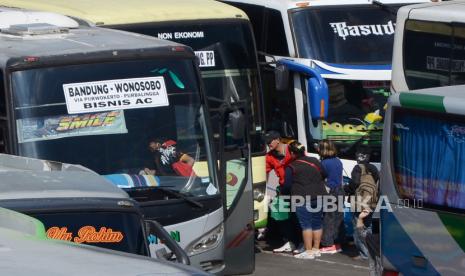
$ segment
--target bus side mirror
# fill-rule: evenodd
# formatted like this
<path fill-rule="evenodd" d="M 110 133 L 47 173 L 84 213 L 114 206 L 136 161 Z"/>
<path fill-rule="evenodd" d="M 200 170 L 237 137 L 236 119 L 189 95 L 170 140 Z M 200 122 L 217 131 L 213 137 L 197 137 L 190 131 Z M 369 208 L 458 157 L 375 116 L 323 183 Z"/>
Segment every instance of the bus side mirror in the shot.
<path fill-rule="evenodd" d="M 277 65 L 274 71 L 275 75 L 275 82 L 276 90 L 279 91 L 287 91 L 289 86 L 289 82 L 290 74 L 289 70 L 287 66 L 280 64 L 282 65 Z"/>
<path fill-rule="evenodd" d="M 307 97 L 309 104 L 308 103 L 309 114 L 311 115 L 311 119 L 316 120 L 325 119 L 328 114 L 328 108 L 329 94 L 328 87 L 325 80 L 320 81 L 316 78 L 312 77 L 307 80 Z"/>
<path fill-rule="evenodd" d="M 147 235 L 153 234 L 169 248 L 171 252 L 173 252 L 176 257 L 176 261 L 186 265 L 190 265 L 190 260 L 187 254 L 170 235 L 161 224 L 156 221 L 152 220 L 145 220 L 145 224 Z M 157 252 L 157 255 L 162 256 L 166 255 L 166 250 L 165 253 L 161 252 Z"/>

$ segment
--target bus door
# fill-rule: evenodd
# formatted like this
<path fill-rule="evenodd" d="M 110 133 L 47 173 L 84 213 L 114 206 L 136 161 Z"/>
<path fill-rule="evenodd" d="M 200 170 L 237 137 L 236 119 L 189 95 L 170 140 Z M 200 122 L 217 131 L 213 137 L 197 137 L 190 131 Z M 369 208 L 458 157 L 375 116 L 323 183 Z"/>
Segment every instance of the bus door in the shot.
<path fill-rule="evenodd" d="M 253 272 L 255 264 L 254 245 L 254 235 L 253 202 L 250 151 L 250 140 L 248 132 L 247 104 L 244 100 L 238 102 L 230 103 L 222 107 L 220 127 L 220 175 L 219 177 L 221 184 L 224 203 L 225 247 L 225 263 L 226 265 L 225 274 L 248 274 Z"/>

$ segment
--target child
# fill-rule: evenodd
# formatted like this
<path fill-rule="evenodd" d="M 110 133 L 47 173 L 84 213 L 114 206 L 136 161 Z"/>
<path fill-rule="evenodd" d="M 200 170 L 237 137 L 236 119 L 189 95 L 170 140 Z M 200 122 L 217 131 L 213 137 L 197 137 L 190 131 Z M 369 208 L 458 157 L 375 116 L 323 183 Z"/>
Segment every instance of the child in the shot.
<path fill-rule="evenodd" d="M 323 174 L 326 178 L 327 189 L 329 189 L 329 196 L 339 197 L 345 195 L 342 188 L 343 174 L 343 164 L 337 156 L 337 150 L 335 145 L 331 141 L 324 139 L 319 142 L 318 147 L 318 152 L 320 156 L 323 170 Z M 336 240 L 342 241 L 344 234 L 343 213 L 338 210 L 324 213 L 323 228 L 324 229 L 321 244 L 322 244 L 321 253 L 326 253 L 333 254 L 342 251 L 340 244 L 335 244 Z M 338 204 L 338 200 L 336 200 L 336 204 Z"/>

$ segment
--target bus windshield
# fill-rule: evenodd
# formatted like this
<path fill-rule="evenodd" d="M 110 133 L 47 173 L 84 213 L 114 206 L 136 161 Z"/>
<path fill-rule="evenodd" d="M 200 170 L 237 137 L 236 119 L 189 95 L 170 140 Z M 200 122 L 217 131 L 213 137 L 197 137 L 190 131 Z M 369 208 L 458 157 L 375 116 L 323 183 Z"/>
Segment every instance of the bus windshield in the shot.
<path fill-rule="evenodd" d="M 262 141 L 263 122 L 261 106 L 262 101 L 259 91 L 258 69 L 252 32 L 246 20 L 197 20 L 191 22 L 187 21 L 134 25 L 114 26 L 116 28 L 178 42 L 192 47 L 199 59 L 199 64 L 206 93 L 212 122 L 219 122 L 219 108 L 223 105 L 239 101 L 247 101 L 250 105 L 250 127 L 250 134 L 252 141 L 252 152 L 262 152 L 265 147 Z M 212 123 L 214 133 L 218 133 L 219 124 Z"/>
<path fill-rule="evenodd" d="M 195 162 L 211 160 L 210 153 L 206 149 L 208 143 L 199 93 L 199 87 L 192 60 L 172 59 L 136 60 L 31 69 L 12 72 L 12 85 L 17 137 L 17 151 L 18 155 L 75 164 L 80 164 L 108 177 L 111 181 L 121 187 L 150 186 L 169 185 L 172 189 L 200 196 L 216 194 L 219 190 L 215 187 L 207 190 L 207 185 L 215 185 L 209 178 L 208 169 L 202 173 L 202 178 L 197 177 L 192 167 Z"/>
<path fill-rule="evenodd" d="M 372 150 L 371 162 L 380 162 L 381 152 L 381 147 L 384 107 L 390 94 L 388 81 L 363 81 L 341 80 L 327 80 L 329 91 L 328 117 L 322 122 L 322 137 L 333 141 L 339 149 L 339 157 L 352 159 L 358 145 L 363 144 L 370 146 Z"/>
<path fill-rule="evenodd" d="M 405 76 L 406 81 L 410 90 L 444 86 L 465 84 L 465 28 L 461 25 L 456 26 L 450 23 L 421 21 L 415 20 L 409 20 L 405 23 L 403 50 L 403 60 Z M 421 44 L 421 47 L 416 46 Z"/>
<path fill-rule="evenodd" d="M 313 59 L 329 63 L 344 64 L 371 64 L 376 65 L 391 64 L 392 56 L 392 49 L 395 29 L 396 13 L 400 5 L 389 5 L 387 10 L 374 5 L 345 5 L 333 7 L 329 6 L 298 9 L 290 15 L 299 57 Z"/>
<path fill-rule="evenodd" d="M 143 227 L 140 217 L 137 213 L 121 212 L 84 212 L 46 213 L 30 214 L 38 219 L 44 224 L 48 238 L 56 239 L 97 246 L 119 251 L 142 255 L 147 255 L 144 239 Z"/>

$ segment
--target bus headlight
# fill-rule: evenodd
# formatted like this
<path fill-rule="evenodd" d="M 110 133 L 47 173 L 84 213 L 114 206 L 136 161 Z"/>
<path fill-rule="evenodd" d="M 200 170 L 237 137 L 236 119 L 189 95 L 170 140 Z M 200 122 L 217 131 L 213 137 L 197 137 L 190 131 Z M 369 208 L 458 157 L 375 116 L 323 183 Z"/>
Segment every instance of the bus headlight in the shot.
<path fill-rule="evenodd" d="M 261 202 L 263 201 L 265 197 L 266 187 L 266 183 L 261 183 L 263 184 L 254 185 L 253 194 L 253 199 L 256 201 Z"/>
<path fill-rule="evenodd" d="M 212 249 L 216 247 L 222 241 L 224 233 L 224 229 L 223 224 L 220 224 L 220 225 L 216 227 L 212 230 L 203 236 L 193 242 L 186 247 L 186 251 L 189 256 L 199 254 Z"/>

